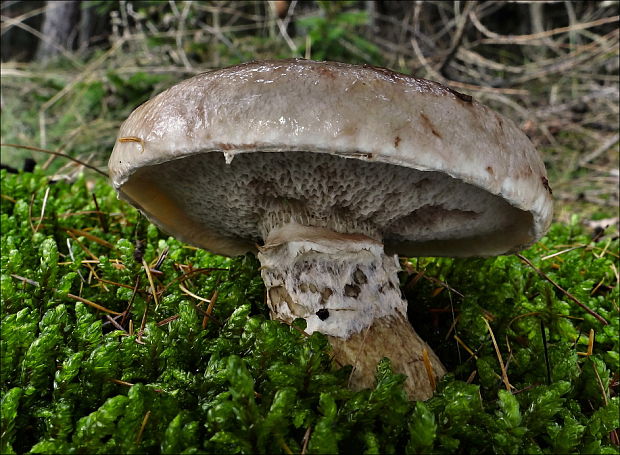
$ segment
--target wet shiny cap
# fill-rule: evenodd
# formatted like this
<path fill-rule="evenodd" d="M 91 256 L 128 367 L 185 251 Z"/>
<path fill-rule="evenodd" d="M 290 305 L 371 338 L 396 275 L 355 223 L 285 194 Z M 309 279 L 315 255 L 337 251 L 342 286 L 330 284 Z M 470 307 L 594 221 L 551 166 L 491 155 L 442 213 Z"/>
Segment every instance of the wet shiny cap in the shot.
<path fill-rule="evenodd" d="M 175 85 L 137 108 L 122 125 L 109 162 L 110 177 L 118 195 L 140 209 L 153 223 L 184 241 L 219 254 L 232 255 L 253 251 L 273 229 L 292 222 L 347 234 L 361 234 L 383 242 L 387 251 L 404 255 L 485 256 L 512 252 L 528 246 L 544 234 L 552 220 L 552 198 L 544 164 L 526 135 L 511 121 L 465 95 L 437 83 L 404 75 L 382 68 L 298 59 L 247 63 L 201 74 Z"/>

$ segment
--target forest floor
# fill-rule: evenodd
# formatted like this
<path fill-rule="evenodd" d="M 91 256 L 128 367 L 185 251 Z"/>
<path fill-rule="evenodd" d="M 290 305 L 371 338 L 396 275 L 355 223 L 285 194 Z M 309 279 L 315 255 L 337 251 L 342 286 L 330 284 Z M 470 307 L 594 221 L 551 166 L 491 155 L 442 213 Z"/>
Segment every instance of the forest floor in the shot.
<path fill-rule="evenodd" d="M 82 453 L 406 453 L 617 453 L 620 374 L 618 325 L 619 41 L 617 2 L 554 2 L 546 9 L 538 2 L 411 2 L 389 2 L 403 14 L 384 14 L 363 2 L 290 2 L 282 15 L 272 2 L 218 2 L 96 2 L 111 19 L 111 33 L 103 47 L 64 53 L 46 62 L 2 62 L 1 71 L 1 164 L 21 170 L 28 158 L 38 163 L 35 171 L 14 175 L 2 171 L 0 209 L 1 228 L 2 352 L 0 453 Z M 376 388 L 353 392 L 347 387 L 350 367 L 334 368 L 326 338 L 269 319 L 258 261 L 252 256 L 226 258 L 189 247 L 157 229 L 121 200 L 103 176 L 120 124 L 136 106 L 180 80 L 201 72 L 254 59 L 292 57 L 374 64 L 443 83 L 505 114 L 526 132 L 545 160 L 555 200 L 555 220 L 547 236 L 521 254 L 488 259 L 402 258 L 402 287 L 415 329 L 435 350 L 450 371 L 428 402 L 410 403 L 401 391 L 402 377 L 392 373 L 386 361 L 378 366 Z M 2 17 L 2 33 L 13 27 L 24 28 L 31 12 L 17 18 Z M 502 13 L 532 22 L 519 27 L 497 20 Z"/>

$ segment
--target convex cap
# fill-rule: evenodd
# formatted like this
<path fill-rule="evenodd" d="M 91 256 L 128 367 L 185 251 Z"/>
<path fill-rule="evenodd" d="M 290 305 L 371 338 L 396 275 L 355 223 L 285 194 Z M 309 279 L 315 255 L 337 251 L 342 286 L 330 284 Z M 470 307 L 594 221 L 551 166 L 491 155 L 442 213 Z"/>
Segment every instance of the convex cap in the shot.
<path fill-rule="evenodd" d="M 404 255 L 483 256 L 507 253 L 527 247 L 543 235 L 551 222 L 552 200 L 544 164 L 529 139 L 513 122 L 467 96 L 442 85 L 376 67 L 297 59 L 248 63 L 204 73 L 173 86 L 137 108 L 123 124 L 109 162 L 110 176 L 120 196 L 139 208 L 154 223 L 188 243 L 228 256 L 253 251 L 273 228 L 293 222 L 349 234 L 363 234 L 383 242 L 387 251 Z"/>

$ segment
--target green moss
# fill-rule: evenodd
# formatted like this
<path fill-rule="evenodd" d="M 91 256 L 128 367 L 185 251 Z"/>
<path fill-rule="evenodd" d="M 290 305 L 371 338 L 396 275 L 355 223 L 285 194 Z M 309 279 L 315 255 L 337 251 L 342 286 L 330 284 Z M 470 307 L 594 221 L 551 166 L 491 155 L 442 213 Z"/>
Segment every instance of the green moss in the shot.
<path fill-rule="evenodd" d="M 255 257 L 223 258 L 188 247 L 148 225 L 132 208 L 118 201 L 106 181 L 82 178 L 71 185 L 60 182 L 51 185 L 39 170 L 33 174 L 1 175 L 1 381 L 1 453 L 312 453 L 617 453 L 609 434 L 618 427 L 619 335 L 617 265 L 618 240 L 605 237 L 595 244 L 576 224 L 554 225 L 546 238 L 522 254 L 547 276 L 609 323 L 602 324 L 516 256 L 472 260 L 420 259 L 405 264 L 433 279 L 414 280 L 407 272 L 401 276 L 417 330 L 432 344 L 451 372 L 440 383 L 436 395 L 425 403 L 408 402 L 402 388 L 403 377 L 392 373 L 388 360 L 379 364 L 375 389 L 353 392 L 346 387 L 351 367 L 333 368 L 326 338 L 318 334 L 307 337 L 296 327 L 269 321 Z M 166 251 L 166 255 L 154 276 L 159 305 L 151 298 L 149 282 L 139 256 L 152 264 Z M 512 389 L 507 391 L 484 317 L 490 322 Z M 210 317 L 205 317 L 206 306 L 180 288 L 179 283 L 196 295 L 211 299 L 217 289 L 217 298 Z M 95 308 L 90 302 L 126 316 L 110 321 L 111 314 Z M 590 330 L 595 334 L 592 355 L 585 356 Z M 96 214 L 89 184 L 99 203 L 103 220 Z M 545 260 L 545 256 L 573 246 L 579 247 Z M 446 290 L 440 283 L 446 283 L 464 296 Z"/>

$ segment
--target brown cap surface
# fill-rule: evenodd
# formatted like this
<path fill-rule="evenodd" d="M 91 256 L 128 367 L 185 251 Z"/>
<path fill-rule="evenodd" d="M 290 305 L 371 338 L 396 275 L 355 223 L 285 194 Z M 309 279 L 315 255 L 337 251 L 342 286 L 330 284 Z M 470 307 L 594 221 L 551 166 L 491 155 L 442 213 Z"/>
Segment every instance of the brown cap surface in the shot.
<path fill-rule="evenodd" d="M 405 255 L 484 256 L 512 252 L 529 245 L 542 236 L 552 220 L 552 200 L 543 161 L 523 132 L 512 122 L 472 99 L 437 83 L 374 67 L 304 60 L 252 62 L 202 74 L 175 85 L 137 108 L 123 124 L 109 163 L 111 179 L 120 196 L 140 208 L 153 222 L 186 242 L 222 254 L 233 255 L 251 251 L 272 228 L 290 221 L 327 228 L 339 232 L 364 234 L 384 242 L 387 250 Z"/>

